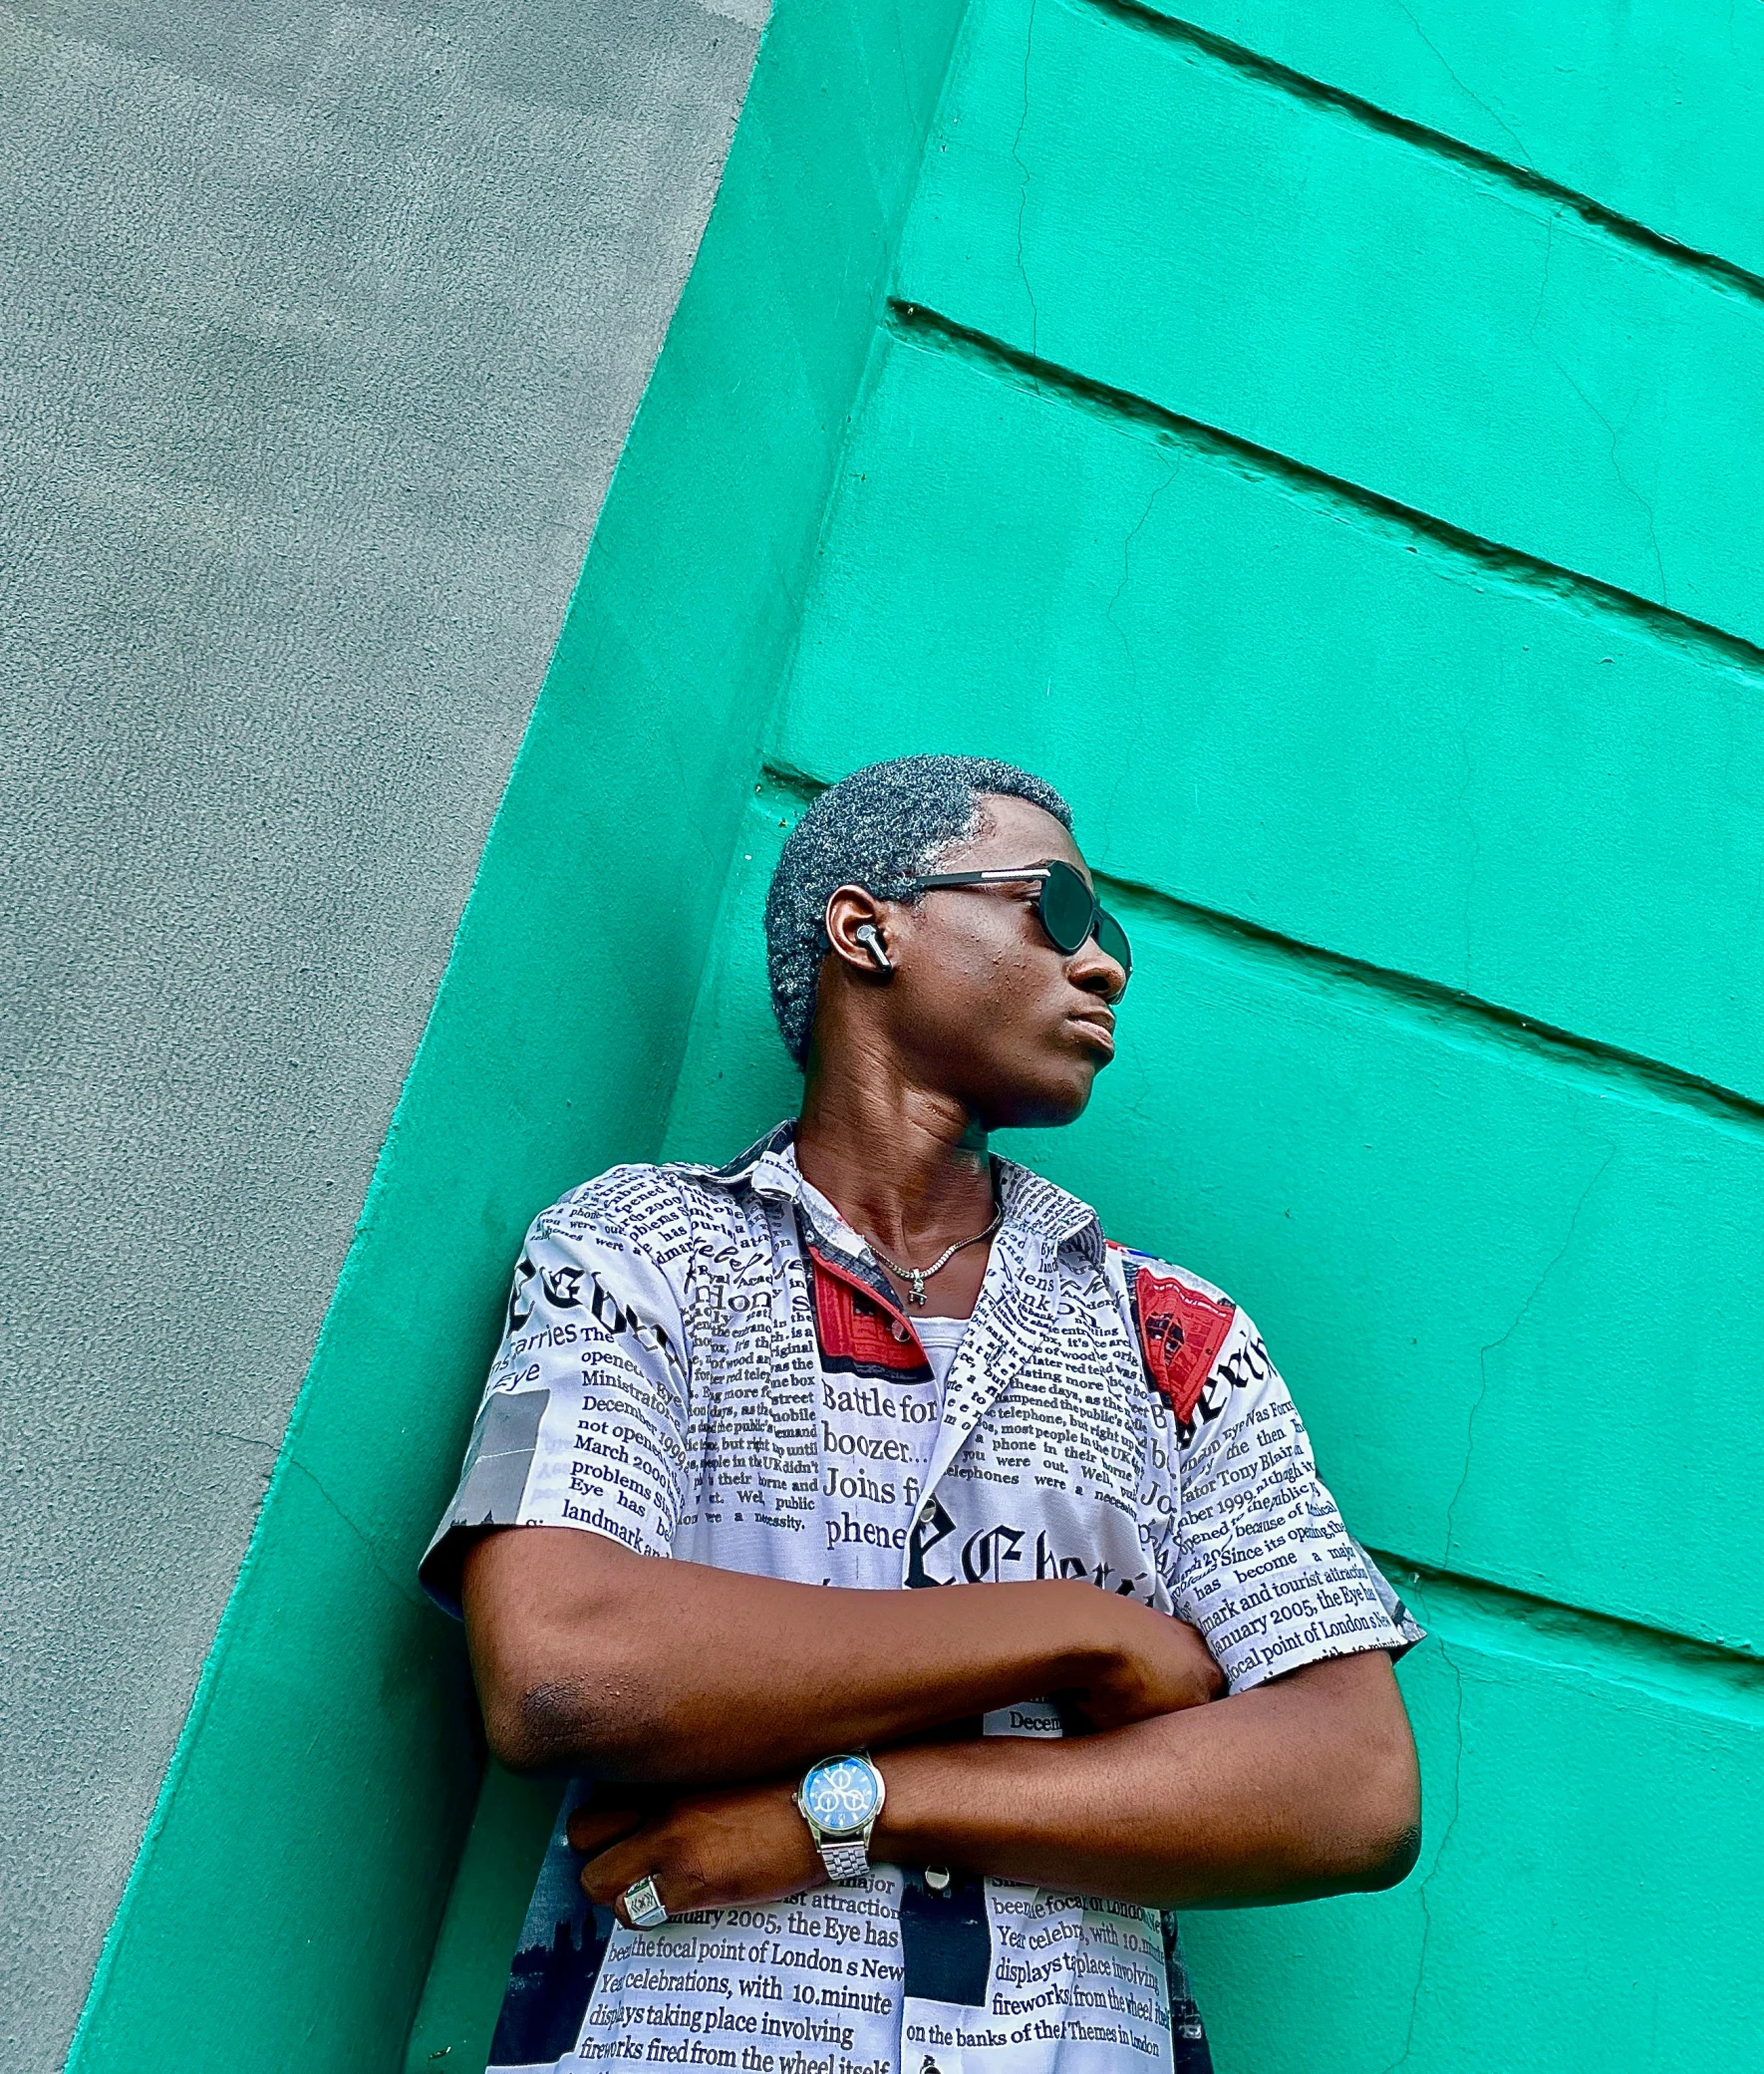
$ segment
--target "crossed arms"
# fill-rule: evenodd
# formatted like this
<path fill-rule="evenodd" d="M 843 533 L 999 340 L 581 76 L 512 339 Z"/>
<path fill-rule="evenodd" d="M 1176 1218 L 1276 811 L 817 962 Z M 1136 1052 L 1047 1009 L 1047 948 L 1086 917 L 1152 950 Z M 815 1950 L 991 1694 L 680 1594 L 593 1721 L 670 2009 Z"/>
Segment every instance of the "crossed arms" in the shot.
<path fill-rule="evenodd" d="M 596 1535 L 562 1527 L 491 1532 L 469 1550 L 462 1575 L 467 1637 L 491 1749 L 511 1769 L 574 1769 L 614 1783 L 570 1824 L 590 1897 L 607 1905 L 648 1873 L 673 1912 L 776 1898 L 819 1884 L 824 1872 L 791 1795 L 805 1766 L 840 1749 L 869 1749 L 887 1784 L 870 1854 L 879 1863 L 945 1867 L 1163 1908 L 1293 1900 L 1395 1885 L 1415 1862 L 1420 1792 L 1412 1739 L 1387 1654 L 1378 1650 L 1315 1663 L 1216 1704 L 1223 1680 L 1195 1629 L 1078 1581 L 887 1592 L 804 1586 L 633 1554 Z M 963 1733 L 987 1711 L 1051 1696 L 1084 1732 L 1059 1741 Z"/>

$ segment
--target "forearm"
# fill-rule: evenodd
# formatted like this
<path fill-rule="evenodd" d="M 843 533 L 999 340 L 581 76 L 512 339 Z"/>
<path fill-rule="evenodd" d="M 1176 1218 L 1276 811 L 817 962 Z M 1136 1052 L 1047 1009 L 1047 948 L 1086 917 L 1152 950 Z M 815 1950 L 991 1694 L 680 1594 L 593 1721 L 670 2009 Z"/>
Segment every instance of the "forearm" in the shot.
<path fill-rule="evenodd" d="M 491 1743 L 503 1760 L 525 1768 L 569 1763 L 611 1778 L 689 1786 L 771 1776 L 841 1748 L 886 1744 L 1017 1701 L 1109 1681 L 1132 1704 L 1121 1638 L 1135 1617 L 1178 1635 L 1177 1626 L 1079 1584 L 986 1585 L 916 1593 L 827 1589 L 757 1578 L 685 1562 L 636 1557 L 598 1539 L 564 1530 L 524 1529 L 489 1537 L 468 1556 L 463 1580 L 467 1630 Z M 1172 1679 L 1132 1712 L 1186 1702 Z M 1191 1698 L 1210 1696 L 1197 1673 Z"/>
<path fill-rule="evenodd" d="M 1318 1664 L 1240 1697 L 1096 1735 L 1060 1741 L 1005 1738 L 887 1752 L 880 1761 L 888 1790 L 872 1856 L 906 1866 L 943 1866 L 1152 1906 L 1189 1907 L 1287 1900 L 1394 1884 L 1412 1865 L 1420 1808 L 1413 1745 L 1387 1657 L 1377 1653 Z"/>

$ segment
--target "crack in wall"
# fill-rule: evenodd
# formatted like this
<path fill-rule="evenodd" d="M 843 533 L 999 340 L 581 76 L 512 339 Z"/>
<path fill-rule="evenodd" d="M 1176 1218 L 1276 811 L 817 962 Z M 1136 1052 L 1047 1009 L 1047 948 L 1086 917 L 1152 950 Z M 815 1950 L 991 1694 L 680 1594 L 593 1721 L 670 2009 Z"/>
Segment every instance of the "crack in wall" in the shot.
<path fill-rule="evenodd" d="M 1135 651 L 1117 616 L 1117 609 L 1131 581 L 1131 563 L 1133 544 L 1151 517 L 1157 501 L 1176 479 L 1180 463 L 1163 449 L 1152 446 L 1165 468 L 1164 479 L 1153 488 L 1138 518 L 1125 535 L 1122 550 L 1122 575 L 1103 614 L 1120 642 L 1127 661 L 1135 731 L 1143 727 L 1144 711 Z M 1104 838 L 1112 830 L 1114 813 L 1120 790 L 1128 775 L 1128 758 L 1119 758 L 1116 776 L 1103 817 Z"/>
<path fill-rule="evenodd" d="M 1440 1872 L 1460 1816 L 1464 1748 L 1463 1719 L 1464 1706 L 1462 1669 L 1442 1636 L 1434 1636 L 1435 1646 L 1454 1676 L 1456 1692 L 1451 1810 L 1434 1856 L 1433 1863 L 1417 1888 L 1417 1898 L 1422 1914 L 1422 1928 L 1415 1980 L 1402 2050 L 1383 2070 L 1381 2074 L 1394 2074 L 1409 2061 L 1413 2048 L 1434 1923 L 1430 1891 Z"/>
<path fill-rule="evenodd" d="M 304 1462 L 274 1442 L 220 1428 L 208 1428 L 201 1437 L 225 1440 L 244 1447 L 262 1450 L 273 1458 L 259 1506 L 267 1505 L 270 1491 L 283 1473 L 296 1472 L 305 1479 L 325 1505 L 366 1552 L 371 1565 L 389 1587 L 410 1604 L 428 1611 L 430 1603 L 413 1578 L 402 1579 L 387 1566 L 375 1541 L 331 1493 L 320 1476 Z"/>
<path fill-rule="evenodd" d="M 1027 270 L 1025 256 L 1025 223 L 1030 174 L 1021 148 L 1030 113 L 1030 72 L 1032 60 L 1035 17 L 1038 0 L 1029 0 L 1023 66 L 1022 93 L 1022 111 L 1011 152 L 1022 176 L 1016 228 L 1016 254 L 1018 271 L 1029 309 L 1030 351 L 1038 355 L 1038 311 Z"/>
<path fill-rule="evenodd" d="M 1447 1507 L 1443 1567 L 1450 1566 L 1455 1539 L 1457 1510 L 1472 1473 L 1477 1423 L 1489 1392 L 1488 1358 L 1510 1340 L 1531 1311 L 1548 1280 L 1567 1255 L 1573 1243 L 1583 1211 L 1591 1195 L 1617 1157 L 1617 1145 L 1609 1144 L 1605 1159 L 1587 1183 L 1577 1201 L 1561 1246 L 1543 1269 L 1506 1331 L 1480 1348 L 1478 1358 L 1480 1382 L 1467 1419 L 1464 1461 L 1458 1482 Z"/>
<path fill-rule="evenodd" d="M 1536 163 L 1519 135 L 1491 104 L 1471 90 L 1425 30 L 1405 0 L 1397 0 L 1400 10 L 1410 22 L 1417 36 L 1460 92 L 1514 143 L 1527 168 L 1535 174 L 1538 170 Z"/>
<path fill-rule="evenodd" d="M 1141 0 L 1070 0 L 1071 5 L 1111 20 L 1124 29 L 1198 51 L 1220 67 L 1271 91 L 1451 164 L 1509 197 L 1516 194 L 1566 209 L 1601 236 L 1678 274 L 1693 276 L 1716 291 L 1764 302 L 1764 277 L 1722 255 L 1689 245 L 1563 182 L 1366 100 Z"/>
<path fill-rule="evenodd" d="M 1538 298 L 1527 334 L 1532 346 L 1553 368 L 1607 435 L 1610 443 L 1609 457 L 1620 489 L 1637 504 L 1643 515 L 1658 582 L 1659 604 L 1669 609 L 1666 580 L 1653 509 L 1625 477 L 1617 452 L 1620 432 L 1595 403 L 1556 352 L 1537 337 L 1544 314 L 1553 262 L 1555 217 L 1546 218 L 1546 245 Z M 1625 430 L 1641 393 L 1638 388 L 1621 430 Z"/>
<path fill-rule="evenodd" d="M 1471 850 L 1465 867 L 1461 919 L 1461 932 L 1463 943 L 1463 988 L 1469 993 L 1472 974 L 1472 920 L 1475 884 L 1482 848 L 1479 826 L 1469 804 L 1475 784 L 1475 772 L 1470 749 L 1470 733 L 1460 685 L 1455 688 L 1460 751 L 1464 767 L 1464 779 L 1455 804 L 1470 834 Z M 1504 700 L 1505 684 L 1504 651 L 1498 649 L 1496 658 L 1498 675 L 1497 696 Z"/>
<path fill-rule="evenodd" d="M 1434 1635 L 1435 1645 L 1454 1677 L 1456 1696 L 1454 1722 L 1451 1808 L 1432 1865 L 1417 1888 L 1423 1921 L 1415 1980 L 1403 2048 L 1382 2074 L 1394 2074 L 1407 2063 L 1412 2053 L 1434 1924 L 1431 1890 L 1439 1876 L 1461 1812 L 1464 1747 L 1464 1673 L 1443 1636 Z M 1456 1527 L 1456 1512 L 1472 1473 L 1478 1419 L 1489 1392 L 1488 1357 L 1511 1339 L 1533 1308 L 1547 1282 L 1571 1249 L 1587 1202 L 1617 1156 L 1617 1146 L 1612 1144 L 1597 1171 L 1591 1176 L 1576 1203 L 1560 1247 L 1544 1267 L 1506 1330 L 1479 1350 L 1480 1383 L 1467 1420 L 1463 1467 L 1446 1512 L 1445 1563 L 1450 1563 Z"/>
<path fill-rule="evenodd" d="M 1609 455 L 1618 486 L 1640 509 L 1646 526 L 1649 545 L 1656 569 L 1660 604 L 1668 604 L 1667 585 L 1652 506 L 1629 481 L 1625 475 L 1617 453 L 1620 432 L 1591 398 L 1561 359 L 1551 349 L 1543 348 L 1544 353 L 1583 405 L 1607 434 L 1610 443 Z"/>

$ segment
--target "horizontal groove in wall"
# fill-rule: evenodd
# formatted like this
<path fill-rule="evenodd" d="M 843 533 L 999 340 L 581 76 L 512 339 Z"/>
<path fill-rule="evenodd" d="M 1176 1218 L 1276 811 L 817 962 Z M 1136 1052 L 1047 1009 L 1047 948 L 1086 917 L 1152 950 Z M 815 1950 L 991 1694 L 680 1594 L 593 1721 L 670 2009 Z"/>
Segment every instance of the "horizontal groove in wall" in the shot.
<path fill-rule="evenodd" d="M 1764 1131 L 1764 1102 L 1654 1059 L 1591 1038 L 1444 985 L 1330 951 L 1117 874 L 1097 872 L 1118 908 L 1171 926 L 1210 953 L 1257 966 L 1324 992 L 1353 991 L 1379 1003 L 1384 1015 L 1434 1037 L 1497 1049 L 1599 1078 L 1624 1098 L 1686 1109 L 1755 1137 Z M 822 789 L 825 781 L 770 758 L 763 774 L 782 800 L 800 809 Z"/>
<path fill-rule="evenodd" d="M 1370 1552 L 1400 1595 L 1412 1601 L 1418 1619 L 1447 1645 L 1456 1640 L 1483 1653 L 1505 1654 L 1641 1687 L 1676 1702 L 1764 1724 L 1764 1659 L 1751 1645 L 1702 1640 L 1412 1562 L 1397 1553 L 1375 1549 Z"/>
<path fill-rule="evenodd" d="M 1764 670 L 1764 646 L 1602 580 L 1532 556 L 1226 431 L 1045 360 L 917 303 L 890 303 L 887 327 L 904 345 L 968 362 L 1024 393 L 1050 397 L 1156 444 L 1207 457 L 1250 478 L 1278 483 L 1286 492 L 1341 517 L 1459 566 L 1488 583 L 1569 606 L 1597 619 L 1619 621 L 1671 649 L 1755 682 Z"/>
<path fill-rule="evenodd" d="M 1195 51 L 1226 70 L 1461 167 L 1510 193 L 1517 192 L 1571 212 L 1594 230 L 1672 269 L 1696 276 L 1714 288 L 1764 304 L 1764 278 L 1721 256 L 1686 245 L 1571 187 L 1326 83 L 1140 0 L 1070 0 L 1076 8 L 1108 18 L 1127 30 Z"/>

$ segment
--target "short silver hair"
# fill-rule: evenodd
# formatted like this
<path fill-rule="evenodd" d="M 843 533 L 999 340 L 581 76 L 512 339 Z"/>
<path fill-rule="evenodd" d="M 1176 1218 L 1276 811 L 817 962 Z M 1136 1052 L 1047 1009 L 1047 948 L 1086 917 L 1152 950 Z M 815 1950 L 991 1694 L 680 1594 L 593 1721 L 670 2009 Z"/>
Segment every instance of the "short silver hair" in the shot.
<path fill-rule="evenodd" d="M 1072 815 L 1063 797 L 1043 780 L 1012 764 L 989 758 L 947 755 L 916 755 L 864 766 L 818 795 L 789 835 L 770 882 L 764 916 L 772 1005 L 786 1048 L 800 1066 L 807 1056 L 820 963 L 830 948 L 824 927 L 825 907 L 833 891 L 845 884 L 861 884 L 880 899 L 911 901 L 907 880 L 935 869 L 947 852 L 981 832 L 986 794 L 1017 796 L 1047 812 L 1070 832 Z"/>

